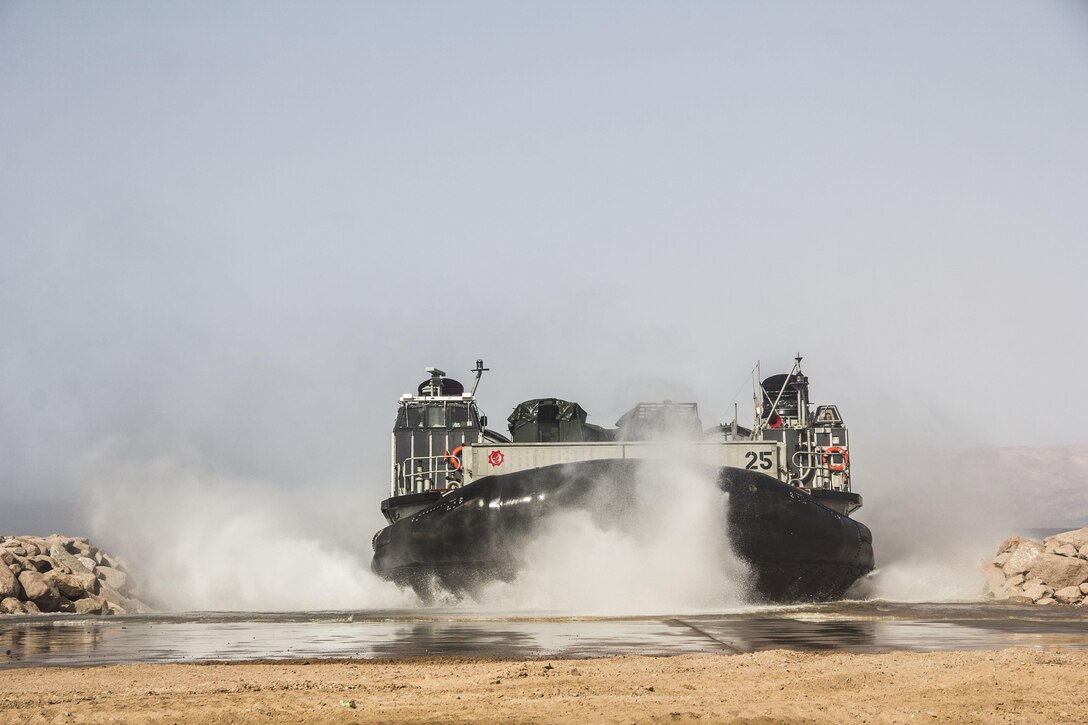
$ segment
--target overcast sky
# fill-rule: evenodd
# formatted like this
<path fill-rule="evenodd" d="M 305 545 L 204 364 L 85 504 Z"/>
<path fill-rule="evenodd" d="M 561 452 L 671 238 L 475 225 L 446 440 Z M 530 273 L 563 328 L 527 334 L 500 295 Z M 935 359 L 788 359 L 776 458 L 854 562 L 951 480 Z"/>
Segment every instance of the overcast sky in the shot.
<path fill-rule="evenodd" d="M 478 356 L 492 367 L 479 392 L 495 428 L 521 399 L 550 394 L 577 400 L 605 426 L 640 398 L 698 399 L 708 425 L 749 404 L 748 372 L 758 358 L 768 373 L 787 369 L 796 350 L 804 352 L 816 402 L 839 402 L 855 444 L 1031 445 L 1088 441 L 1084 383 L 1088 206 L 1088 3 L 982 2 L 326 3 L 0 2 L 0 498 L 49 498 L 80 484 L 80 462 L 107 443 L 136 456 L 183 450 L 217 469 L 293 487 L 331 481 L 355 487 L 374 510 L 387 484 L 388 434 L 395 403 L 434 364 L 464 379 Z"/>

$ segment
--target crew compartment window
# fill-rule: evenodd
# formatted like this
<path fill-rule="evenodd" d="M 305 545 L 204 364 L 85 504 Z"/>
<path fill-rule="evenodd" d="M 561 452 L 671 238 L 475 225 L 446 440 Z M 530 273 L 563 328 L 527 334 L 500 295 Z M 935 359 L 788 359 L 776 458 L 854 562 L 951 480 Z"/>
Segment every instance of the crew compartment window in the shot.
<path fill-rule="evenodd" d="M 423 426 L 422 407 L 418 405 L 408 405 L 402 410 L 401 423 L 404 427 L 413 428 L 418 428 Z"/>
<path fill-rule="evenodd" d="M 448 409 L 449 424 L 451 428 L 466 428 L 472 426 L 472 421 L 467 404 L 456 403 L 448 404 Z"/>
<path fill-rule="evenodd" d="M 442 428 L 446 427 L 446 413 L 444 404 L 438 404 L 436 405 L 430 405 L 426 406 L 426 426 L 430 428 Z"/>

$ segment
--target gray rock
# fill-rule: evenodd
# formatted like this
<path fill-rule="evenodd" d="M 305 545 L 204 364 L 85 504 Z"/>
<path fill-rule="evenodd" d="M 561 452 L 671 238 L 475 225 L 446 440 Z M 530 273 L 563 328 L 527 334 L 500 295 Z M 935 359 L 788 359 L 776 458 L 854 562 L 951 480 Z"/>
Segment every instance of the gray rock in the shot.
<path fill-rule="evenodd" d="M 986 580 L 986 590 L 989 595 L 995 596 L 1002 591 L 1005 580 L 1005 577 L 1001 569 L 993 565 L 993 563 L 987 560 L 980 560 L 979 565 L 980 571 L 983 573 Z"/>
<path fill-rule="evenodd" d="M 38 556 L 28 557 L 24 560 L 28 569 L 32 569 L 40 573 L 48 572 L 54 568 L 53 562 L 46 556 L 36 555 Z"/>
<path fill-rule="evenodd" d="M 1032 542 L 1034 540 L 1019 536 L 1012 536 L 1005 539 L 999 546 L 996 553 L 998 555 L 1006 553 L 1010 553 L 1014 550 L 1021 544 L 1028 542 Z"/>
<path fill-rule="evenodd" d="M 28 614 L 36 614 L 41 613 L 41 610 L 34 601 L 27 600 L 22 602 L 21 603 Z"/>
<path fill-rule="evenodd" d="M 1071 544 L 1078 550 L 1082 547 L 1088 544 L 1088 527 L 1076 530 L 1060 533 L 1046 539 L 1046 541 L 1056 541 L 1063 544 Z"/>
<path fill-rule="evenodd" d="M 27 599 L 36 601 L 55 597 L 59 594 L 55 587 L 50 584 L 43 574 L 35 571 L 28 570 L 22 572 L 18 578 L 19 583 L 21 584 Z"/>
<path fill-rule="evenodd" d="M 105 566 L 100 566 L 97 570 L 97 577 L 108 586 L 117 590 L 121 590 L 127 582 L 128 577 L 123 571 Z"/>
<path fill-rule="evenodd" d="M 1053 593 L 1053 589 L 1043 585 L 1035 585 L 1030 587 L 1025 587 L 1024 592 L 1024 596 L 1036 601 L 1049 596 Z"/>
<path fill-rule="evenodd" d="M 86 556 L 76 556 L 77 560 L 89 571 L 93 573 L 97 567 L 97 563 L 93 559 Z"/>
<path fill-rule="evenodd" d="M 75 602 L 75 612 L 81 614 L 103 614 L 107 606 L 106 601 L 100 597 L 95 597 L 91 596 Z"/>
<path fill-rule="evenodd" d="M 54 570 L 44 575 L 46 579 L 50 581 L 63 596 L 73 600 L 80 599 L 87 596 L 88 592 L 84 582 L 76 578 L 77 575 L 67 574 L 58 570 Z"/>
<path fill-rule="evenodd" d="M 0 549 L 0 561 L 6 566 L 16 563 L 19 559 L 12 551 L 5 549 Z"/>
<path fill-rule="evenodd" d="M 21 602 L 16 597 L 7 597 L 0 600 L 0 612 L 7 614 L 22 614 L 26 611 Z"/>
<path fill-rule="evenodd" d="M 30 542 L 26 542 L 23 547 L 26 551 L 28 556 L 37 556 L 43 553 L 42 549 L 34 543 Z"/>
<path fill-rule="evenodd" d="M 138 599 L 126 596 L 109 586 L 104 582 L 100 582 L 100 587 L 99 596 L 105 598 L 112 609 L 118 607 L 129 613 L 147 613 L 153 611 L 152 609 Z"/>
<path fill-rule="evenodd" d="M 1077 557 L 1077 548 L 1070 544 L 1060 544 L 1055 549 L 1053 553 L 1068 557 Z"/>
<path fill-rule="evenodd" d="M 1029 540 L 1021 543 L 1013 550 L 1009 559 L 1003 567 L 1003 570 L 1006 576 L 1012 576 L 1018 574 L 1025 574 L 1029 571 L 1037 558 L 1043 554 L 1043 546 L 1036 542 Z"/>
<path fill-rule="evenodd" d="M 1075 604 L 1080 602 L 1083 596 L 1079 586 L 1070 586 L 1058 590 L 1053 594 L 1054 598 L 1060 602 L 1067 604 Z"/>
<path fill-rule="evenodd" d="M 1041 579 L 1054 589 L 1060 589 L 1070 586 L 1077 586 L 1088 580 L 1088 561 L 1052 554 L 1043 553 L 1035 558 L 1028 573 L 1028 577 Z"/>
<path fill-rule="evenodd" d="M 55 561 L 69 573 L 77 574 L 90 574 L 93 572 L 83 565 L 77 557 L 68 552 L 66 548 L 59 541 L 53 543 L 50 549 L 50 554 Z"/>
<path fill-rule="evenodd" d="M 11 597 L 18 598 L 22 592 L 22 588 L 16 576 L 11 570 L 6 567 L 0 567 L 0 598 L 4 598 Z"/>

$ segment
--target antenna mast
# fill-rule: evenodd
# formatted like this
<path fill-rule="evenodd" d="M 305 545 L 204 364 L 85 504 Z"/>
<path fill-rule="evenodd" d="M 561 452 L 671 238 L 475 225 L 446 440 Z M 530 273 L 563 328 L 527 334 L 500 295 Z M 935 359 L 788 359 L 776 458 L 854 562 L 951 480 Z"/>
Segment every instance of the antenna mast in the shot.
<path fill-rule="evenodd" d="M 476 377 L 470 394 L 474 397 L 478 386 L 482 377 L 482 373 L 490 369 L 483 367 L 483 360 L 479 358 L 476 362 L 476 367 L 469 372 L 476 372 Z"/>

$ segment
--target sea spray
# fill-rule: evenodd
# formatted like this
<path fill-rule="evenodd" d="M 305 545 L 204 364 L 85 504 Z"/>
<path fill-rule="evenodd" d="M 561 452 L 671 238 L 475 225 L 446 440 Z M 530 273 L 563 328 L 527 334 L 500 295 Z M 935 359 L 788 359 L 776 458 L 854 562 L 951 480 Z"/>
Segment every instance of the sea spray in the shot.
<path fill-rule="evenodd" d="M 96 490 L 92 529 L 96 538 L 124 554 L 144 579 L 151 602 L 163 610 L 227 610 L 274 611 L 414 606 L 415 597 L 370 573 L 366 530 L 360 526 L 359 551 L 349 551 L 331 544 L 332 534 L 327 530 L 317 533 L 324 521 L 316 510 L 326 497 L 312 490 L 286 490 L 269 483 L 251 479 L 226 478 L 195 462 L 171 456 L 125 459 L 99 453 L 90 467 Z"/>
<path fill-rule="evenodd" d="M 522 566 L 516 581 L 489 586 L 467 604 L 506 610 L 541 610 L 593 614 L 644 614 L 717 609 L 744 604 L 745 567 L 730 551 L 726 521 L 727 495 L 717 487 L 713 468 L 688 464 L 682 455 L 670 455 L 668 460 L 648 461 L 639 467 L 635 480 L 596 482 L 596 492 L 585 508 L 557 512 L 541 522 L 537 533 L 521 553 Z M 617 485 L 633 489 L 618 496 Z"/>

